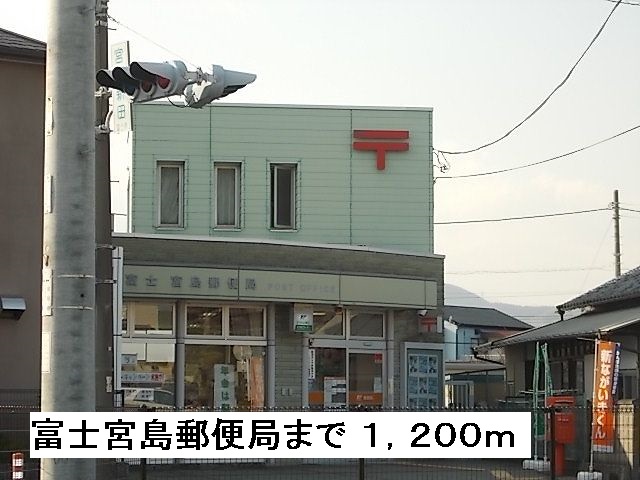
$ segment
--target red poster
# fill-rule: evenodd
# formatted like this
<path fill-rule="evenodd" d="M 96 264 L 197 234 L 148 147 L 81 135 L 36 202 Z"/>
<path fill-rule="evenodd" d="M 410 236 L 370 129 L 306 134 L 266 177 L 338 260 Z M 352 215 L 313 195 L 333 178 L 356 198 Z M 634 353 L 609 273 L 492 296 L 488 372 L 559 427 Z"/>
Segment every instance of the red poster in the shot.
<path fill-rule="evenodd" d="M 593 409 L 592 432 L 592 450 L 596 452 L 613 453 L 615 434 L 614 396 L 616 392 L 615 387 L 619 367 L 620 357 L 619 343 L 596 340 L 596 346 L 594 364 Z"/>

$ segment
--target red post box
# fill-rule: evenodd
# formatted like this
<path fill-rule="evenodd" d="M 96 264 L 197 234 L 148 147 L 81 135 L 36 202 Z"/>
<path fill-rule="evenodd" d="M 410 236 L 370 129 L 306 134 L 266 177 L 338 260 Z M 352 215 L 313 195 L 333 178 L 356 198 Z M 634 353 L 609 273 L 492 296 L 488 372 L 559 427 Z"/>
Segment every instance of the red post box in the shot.
<path fill-rule="evenodd" d="M 554 413 L 553 417 L 554 421 L 554 439 L 556 443 L 565 444 L 569 444 L 575 442 L 576 433 L 575 410 L 576 401 L 574 396 L 553 396 L 547 398 L 547 407 L 558 407 Z M 550 437 L 550 431 L 548 431 L 546 436 Z"/>
<path fill-rule="evenodd" d="M 564 475 L 565 471 L 565 445 L 574 443 L 576 435 L 575 408 L 576 401 L 574 396 L 553 396 L 547 398 L 546 407 L 555 407 L 553 414 L 549 414 L 553 422 L 553 426 L 549 425 L 546 433 L 547 439 L 553 441 L 554 447 L 554 473 L 557 475 Z M 553 438 L 551 438 L 551 432 L 553 432 Z"/>

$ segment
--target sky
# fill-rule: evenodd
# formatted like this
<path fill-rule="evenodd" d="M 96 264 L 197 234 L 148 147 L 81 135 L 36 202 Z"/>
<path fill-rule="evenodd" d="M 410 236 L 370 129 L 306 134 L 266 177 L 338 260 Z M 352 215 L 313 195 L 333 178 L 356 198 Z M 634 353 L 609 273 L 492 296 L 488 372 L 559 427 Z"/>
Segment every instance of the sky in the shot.
<path fill-rule="evenodd" d="M 211 63 L 259 75 L 255 83 L 226 98 L 233 103 L 253 103 L 433 107 L 434 111 L 434 148 L 446 152 L 472 149 L 499 138 L 529 114 L 562 81 L 588 45 L 616 4 L 606 0 L 320 0 L 194 0 L 179 4 L 166 0 L 109 0 L 109 14 L 120 23 L 111 22 L 110 42 L 130 40 L 132 60 L 149 61 L 181 60 L 209 71 Z M 435 225 L 435 253 L 445 255 L 445 281 L 477 293 L 490 301 L 528 305 L 558 305 L 614 277 L 612 210 L 598 212 L 527 220 Z M 436 177 L 455 176 L 503 169 L 540 161 L 589 145 L 640 124 L 640 6 L 621 4 L 568 80 L 539 112 L 504 140 L 471 154 L 446 156 L 451 168 L 444 174 L 435 168 Z M 621 210 L 620 231 L 623 272 L 640 265 L 640 129 L 577 154 L 514 172 L 470 178 L 437 178 L 435 185 L 435 222 L 502 218 L 608 208 L 616 188 L 619 192 Z M 2 9 L 1 28 L 47 41 L 47 1 L 23 0 L 18 6 Z M 447 304 L 463 304 L 465 298 L 446 298 Z"/>

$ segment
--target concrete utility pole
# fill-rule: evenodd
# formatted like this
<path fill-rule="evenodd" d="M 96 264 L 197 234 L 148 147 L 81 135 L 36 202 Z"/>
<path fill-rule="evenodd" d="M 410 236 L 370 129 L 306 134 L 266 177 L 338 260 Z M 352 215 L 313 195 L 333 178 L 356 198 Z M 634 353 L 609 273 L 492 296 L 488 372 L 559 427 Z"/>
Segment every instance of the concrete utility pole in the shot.
<path fill-rule="evenodd" d="M 43 221 L 43 269 L 41 410 L 49 412 L 95 411 L 95 157 L 94 40 L 95 0 L 49 0 L 49 13 L 46 72 L 45 141 Z M 91 480 L 95 478 L 95 459 L 43 459 L 41 463 L 41 480 Z"/>
<path fill-rule="evenodd" d="M 615 270 L 615 277 L 619 277 L 621 274 L 621 264 L 620 241 L 620 220 L 619 209 L 618 190 L 614 190 L 613 201 L 613 212 L 614 234 L 614 248 Z"/>
<path fill-rule="evenodd" d="M 108 127 L 95 136 L 95 183 L 96 205 L 95 225 L 96 231 L 96 373 L 96 411 L 112 411 L 113 374 L 112 333 L 113 328 L 112 267 L 112 237 L 110 187 L 110 157 L 108 124 L 104 126 Z M 107 0 L 98 0 L 95 27 L 95 71 L 108 67 L 108 55 Z M 109 100 L 107 95 L 96 97 L 96 111 L 95 124 L 98 128 L 106 121 L 109 108 Z"/>
<path fill-rule="evenodd" d="M 110 187 L 110 157 L 108 119 L 109 103 L 108 95 L 97 96 L 95 102 L 95 127 L 105 126 L 97 131 L 95 138 L 95 237 L 96 301 L 95 372 L 96 411 L 113 411 L 113 315 L 112 278 L 112 233 Z M 107 8 L 108 0 L 96 0 L 95 32 L 95 64 L 94 73 L 101 69 L 108 67 L 108 25 Z M 115 463 L 113 459 L 96 460 L 96 478 L 100 480 L 109 480 L 115 477 Z"/>

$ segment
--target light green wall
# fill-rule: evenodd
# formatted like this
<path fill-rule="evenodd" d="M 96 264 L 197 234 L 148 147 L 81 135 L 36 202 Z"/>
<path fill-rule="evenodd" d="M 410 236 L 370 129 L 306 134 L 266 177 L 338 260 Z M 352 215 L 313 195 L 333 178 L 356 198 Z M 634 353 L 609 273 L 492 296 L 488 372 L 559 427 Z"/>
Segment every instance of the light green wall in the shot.
<path fill-rule="evenodd" d="M 432 111 L 425 109 L 387 109 L 300 107 L 219 104 L 199 110 L 183 109 L 161 104 L 134 105 L 134 145 L 132 223 L 134 232 L 275 239 L 288 241 L 361 245 L 420 253 L 433 253 Z M 155 166 L 158 160 L 185 160 L 185 186 L 184 229 L 156 229 Z M 298 229 L 294 233 L 269 230 L 269 162 L 298 163 Z M 237 231 L 213 230 L 213 162 L 237 162 L 242 164 L 241 230 Z M 410 130 L 409 152 L 387 153 L 386 170 L 376 170 L 375 152 L 352 151 L 353 129 Z"/>

